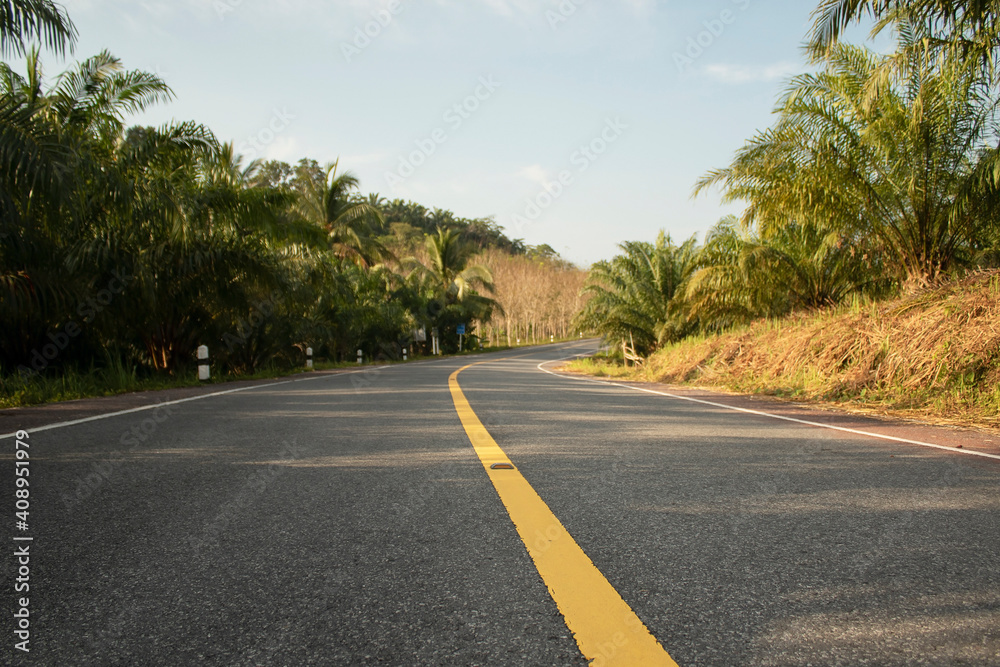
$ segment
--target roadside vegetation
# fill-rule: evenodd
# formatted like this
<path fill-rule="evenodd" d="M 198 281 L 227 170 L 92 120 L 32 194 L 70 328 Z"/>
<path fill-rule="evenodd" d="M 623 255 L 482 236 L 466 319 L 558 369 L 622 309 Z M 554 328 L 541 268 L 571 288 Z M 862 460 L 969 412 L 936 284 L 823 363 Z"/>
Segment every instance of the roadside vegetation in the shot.
<path fill-rule="evenodd" d="M 664 234 L 655 242 L 622 243 L 618 257 L 595 265 L 584 287 L 590 299 L 578 315 L 577 325 L 604 337 L 612 347 L 610 360 L 575 363 L 579 370 L 676 382 L 695 381 L 738 389 L 831 400 L 860 400 L 877 405 L 943 415 L 958 414 L 996 425 L 1000 344 L 995 331 L 1000 260 L 1000 126 L 997 113 L 1000 100 L 1000 2 L 941 3 L 928 0 L 824 0 L 815 12 L 808 51 L 814 71 L 792 78 L 775 106 L 775 124 L 751 137 L 727 166 L 710 172 L 696 183 L 695 194 L 718 187 L 727 201 L 746 204 L 742 215 L 721 220 L 700 244 L 693 238 L 679 243 Z M 873 34 L 890 31 L 896 36 L 896 51 L 886 55 L 838 39 L 846 27 L 874 17 Z M 637 371 L 614 370 L 613 360 L 643 367 Z"/>
<path fill-rule="evenodd" d="M 780 320 L 762 320 L 726 333 L 697 335 L 664 346 L 640 365 L 624 365 L 619 351 L 569 364 L 569 370 L 607 378 L 726 388 L 735 391 L 838 404 L 854 409 L 945 422 L 1000 428 L 1000 271 L 988 271 L 894 299 L 879 301 L 857 298 L 835 308 L 800 312 Z"/>
<path fill-rule="evenodd" d="M 225 377 L 254 376 L 303 368 L 309 346 L 319 362 L 353 361 L 359 348 L 367 359 L 399 359 L 405 346 L 411 356 L 430 353 L 431 330 L 438 329 L 444 352 L 458 351 L 458 325 L 466 325 L 465 349 L 508 339 L 507 326 L 517 327 L 513 339 L 567 331 L 573 312 L 548 297 L 539 304 L 519 297 L 509 265 L 529 264 L 544 283 L 581 273 L 546 246 L 535 248 L 511 238 L 490 218 L 464 219 L 448 211 L 363 193 L 358 178 L 336 161 L 323 165 L 307 157 L 296 163 L 248 161 L 198 121 L 177 122 L 161 127 L 129 126 L 130 116 L 174 98 L 168 84 L 156 74 L 130 69 L 108 51 L 86 58 L 56 76 L 46 75 L 42 48 L 62 54 L 74 47 L 77 31 L 60 5 L 46 0 L 16 0 L 0 5 L 0 316 L 0 404 L 14 404 L 170 385 L 193 373 L 197 347 L 208 345 L 215 374 Z M 22 72 L 6 62 L 14 56 L 27 60 Z M 427 342 L 414 340 L 416 330 L 427 332 Z"/>

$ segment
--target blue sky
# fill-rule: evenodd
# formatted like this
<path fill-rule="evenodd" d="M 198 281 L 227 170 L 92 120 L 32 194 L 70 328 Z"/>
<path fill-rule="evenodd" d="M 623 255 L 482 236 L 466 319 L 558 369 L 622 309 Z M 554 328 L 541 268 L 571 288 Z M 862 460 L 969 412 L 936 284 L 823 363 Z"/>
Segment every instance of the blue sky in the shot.
<path fill-rule="evenodd" d="M 800 0 L 712 0 L 700 2 L 637 0 L 416 0 L 364 2 L 351 0 L 64 0 L 81 34 L 75 57 L 84 57 L 107 48 L 129 67 L 157 72 L 173 87 L 177 98 L 136 120 L 156 125 L 175 119 L 200 121 L 250 155 L 294 162 L 305 155 L 323 163 L 336 159 L 360 177 L 363 191 L 410 199 L 469 217 L 495 216 L 511 235 L 532 244 L 548 243 L 569 259 L 583 265 L 612 256 L 621 240 L 653 239 L 660 228 L 680 240 L 705 231 L 736 206 L 724 206 L 715 192 L 691 200 L 693 182 L 710 168 L 724 166 L 745 139 L 771 123 L 770 112 L 787 77 L 805 69 L 801 48 L 815 4 Z M 47 70 L 54 75 L 64 64 L 49 55 Z"/>

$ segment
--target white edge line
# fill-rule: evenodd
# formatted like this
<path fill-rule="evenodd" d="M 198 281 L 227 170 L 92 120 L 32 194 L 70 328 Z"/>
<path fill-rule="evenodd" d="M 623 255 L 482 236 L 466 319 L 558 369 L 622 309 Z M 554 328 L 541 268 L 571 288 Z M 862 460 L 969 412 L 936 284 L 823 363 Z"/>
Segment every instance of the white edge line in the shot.
<path fill-rule="evenodd" d="M 585 355 L 575 355 L 565 358 L 547 361 L 538 364 L 537 369 L 557 377 L 607 386 L 622 387 L 638 391 L 745 413 L 816 427 L 860 435 L 902 443 L 943 450 L 947 452 L 1000 460 L 1000 455 L 991 454 L 902 438 L 795 418 L 746 408 L 737 407 L 696 398 L 643 388 L 630 385 L 560 374 L 543 368 L 544 365 Z"/>
<path fill-rule="evenodd" d="M 0 440 L 15 437 L 19 431 L 31 434 L 48 430 L 72 426 L 85 423 L 172 405 L 245 391 L 282 385 L 292 383 L 317 380 L 367 372 L 374 370 L 380 371 L 389 368 L 439 363 L 454 358 L 445 356 L 444 358 L 409 362 L 404 364 L 368 365 L 361 368 L 332 373 L 244 387 L 205 394 L 197 396 L 163 402 L 115 412 L 102 414 L 64 422 L 59 422 L 0 435 Z"/>
<path fill-rule="evenodd" d="M 442 358 L 408 362 L 403 364 L 368 365 L 361 368 L 332 373 L 244 387 L 163 402 L 115 412 L 101 414 L 75 420 L 54 423 L 4 434 L 0 434 L 0 440 L 16 437 L 17 433 L 24 432 L 29 434 L 77 425 L 85 423 L 159 408 L 172 405 L 245 391 L 276 386 L 298 382 L 302 382 L 367 372 L 374 370 L 380 371 L 390 368 L 440 363 L 454 359 L 450 356 Z"/>

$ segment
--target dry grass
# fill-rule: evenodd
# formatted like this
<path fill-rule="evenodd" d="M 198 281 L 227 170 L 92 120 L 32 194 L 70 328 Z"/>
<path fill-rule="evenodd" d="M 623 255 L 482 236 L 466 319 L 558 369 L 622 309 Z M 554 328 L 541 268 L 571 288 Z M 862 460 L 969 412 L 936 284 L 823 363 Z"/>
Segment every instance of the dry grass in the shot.
<path fill-rule="evenodd" d="M 559 370 L 567 372 L 584 374 L 596 377 L 604 377 L 627 380 L 634 379 L 634 369 L 627 367 L 620 363 L 604 358 L 580 358 L 572 361 L 563 366 Z"/>
<path fill-rule="evenodd" d="M 933 419 L 944 422 L 1000 428 L 1000 271 L 981 272 L 961 280 L 892 301 L 877 303 L 858 303 L 831 311 L 797 315 L 780 321 L 758 322 L 743 330 L 715 336 L 686 340 L 655 353 L 633 378 L 672 383 L 686 383 L 832 403 L 889 414 Z"/>

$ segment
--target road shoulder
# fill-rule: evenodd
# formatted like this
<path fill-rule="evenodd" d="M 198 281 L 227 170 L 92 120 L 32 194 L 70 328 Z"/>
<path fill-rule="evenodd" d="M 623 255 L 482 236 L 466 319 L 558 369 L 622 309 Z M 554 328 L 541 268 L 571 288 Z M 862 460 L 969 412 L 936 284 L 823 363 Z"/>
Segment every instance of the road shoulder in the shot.
<path fill-rule="evenodd" d="M 956 449 L 974 451 L 996 456 L 1000 455 L 1000 433 L 988 429 L 947 424 L 928 423 L 917 420 L 882 415 L 864 414 L 849 411 L 833 405 L 804 403 L 768 396 L 741 394 L 687 386 L 650 382 L 604 379 L 550 367 L 547 371 L 571 379 L 589 380 L 593 382 L 631 387 L 639 390 L 656 392 L 716 403 L 738 410 L 754 410 L 777 416 L 816 423 L 837 428 L 863 431 L 892 438 L 930 443 Z"/>

